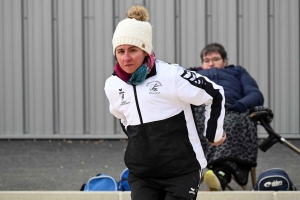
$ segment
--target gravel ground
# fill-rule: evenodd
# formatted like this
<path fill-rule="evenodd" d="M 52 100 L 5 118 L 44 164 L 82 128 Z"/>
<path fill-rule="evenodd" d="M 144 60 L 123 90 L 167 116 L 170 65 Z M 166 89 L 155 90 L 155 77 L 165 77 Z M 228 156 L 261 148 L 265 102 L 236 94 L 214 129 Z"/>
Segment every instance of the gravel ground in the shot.
<path fill-rule="evenodd" d="M 102 173 L 110 175 L 119 180 L 119 175 L 126 167 L 123 160 L 123 157 L 127 143 L 125 138 L 120 140 L 0 140 L 0 191 L 79 191 L 83 183 L 96 174 Z M 267 169 L 276 167 L 286 170 L 296 187 L 300 189 L 300 179 L 299 170 L 300 160 L 299 154 L 297 154 L 282 144 L 277 143 L 266 152 L 259 151 L 258 157 L 257 176 L 263 171 Z M 300 148 L 300 140 L 288 140 L 297 147 Z M 236 190 L 242 190 L 237 184 L 231 182 L 231 186 Z M 208 190 L 204 183 L 200 186 L 200 190 Z"/>

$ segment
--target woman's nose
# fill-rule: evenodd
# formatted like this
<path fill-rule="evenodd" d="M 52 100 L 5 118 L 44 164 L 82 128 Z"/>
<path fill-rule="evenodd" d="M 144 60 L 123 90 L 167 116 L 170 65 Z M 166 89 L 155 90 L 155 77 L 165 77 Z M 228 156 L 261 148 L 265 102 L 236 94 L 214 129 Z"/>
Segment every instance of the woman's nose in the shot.
<path fill-rule="evenodd" d="M 129 53 L 127 52 L 125 52 L 124 55 L 123 59 L 125 60 L 123 61 L 127 61 L 131 60 L 131 57 Z"/>

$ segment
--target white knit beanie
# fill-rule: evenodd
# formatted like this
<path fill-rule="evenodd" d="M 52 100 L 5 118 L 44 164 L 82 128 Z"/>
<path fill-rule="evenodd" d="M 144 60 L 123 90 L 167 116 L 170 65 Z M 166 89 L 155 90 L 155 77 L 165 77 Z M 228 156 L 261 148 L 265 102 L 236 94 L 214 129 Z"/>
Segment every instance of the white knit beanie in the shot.
<path fill-rule="evenodd" d="M 133 45 L 138 47 L 146 52 L 150 55 L 152 51 L 152 28 L 150 23 L 146 21 L 139 21 L 133 18 L 127 18 L 119 22 L 115 30 L 112 41 L 113 49 L 113 53 L 115 56 L 115 48 L 119 46 L 125 44 Z"/>

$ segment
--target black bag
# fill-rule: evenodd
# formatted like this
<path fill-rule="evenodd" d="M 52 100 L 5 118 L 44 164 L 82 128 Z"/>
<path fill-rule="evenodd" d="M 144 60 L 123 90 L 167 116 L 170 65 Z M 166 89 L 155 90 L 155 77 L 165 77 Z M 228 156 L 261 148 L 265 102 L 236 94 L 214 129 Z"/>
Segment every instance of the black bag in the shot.
<path fill-rule="evenodd" d="M 283 169 L 277 168 L 273 168 L 263 172 L 259 175 L 258 179 L 254 188 L 255 191 L 294 191 L 298 190 L 296 188 L 290 179 L 288 175 Z"/>

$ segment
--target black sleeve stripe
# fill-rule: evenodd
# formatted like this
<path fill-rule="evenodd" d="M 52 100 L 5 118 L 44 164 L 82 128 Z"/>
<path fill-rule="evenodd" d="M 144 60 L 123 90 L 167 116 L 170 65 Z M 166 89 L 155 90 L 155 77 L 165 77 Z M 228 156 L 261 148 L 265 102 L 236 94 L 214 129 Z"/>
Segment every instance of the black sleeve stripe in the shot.
<path fill-rule="evenodd" d="M 214 88 L 212 83 L 207 81 L 204 77 L 200 76 L 201 77 L 197 77 L 195 73 L 184 70 L 184 73 L 180 76 L 190 82 L 190 84 L 194 86 L 202 89 L 211 96 L 213 97 L 213 101 L 211 106 L 211 110 L 210 117 L 207 123 L 206 136 L 206 137 L 210 142 L 214 142 L 215 135 L 217 128 L 218 124 L 218 120 L 221 114 L 222 105 L 223 97 L 219 91 L 220 90 Z"/>

